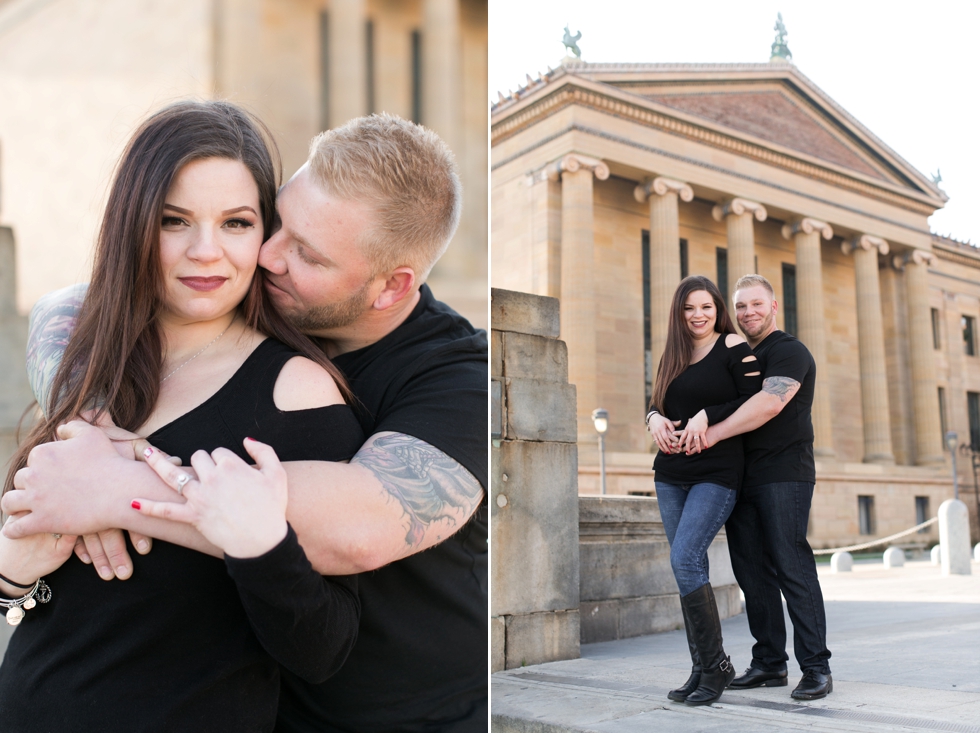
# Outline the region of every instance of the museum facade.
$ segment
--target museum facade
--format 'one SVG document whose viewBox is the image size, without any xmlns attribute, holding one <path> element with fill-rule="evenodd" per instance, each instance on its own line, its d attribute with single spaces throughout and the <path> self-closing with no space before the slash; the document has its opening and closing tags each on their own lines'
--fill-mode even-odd
<svg viewBox="0 0 980 733">
<path fill-rule="evenodd" d="M 935 515 L 940 503 L 954 494 L 945 432 L 957 432 L 961 495 L 975 521 L 977 506 L 969 446 L 980 451 L 980 347 L 976 327 L 980 312 L 980 249 L 931 233 L 927 218 L 948 200 L 937 184 L 910 165 L 784 59 L 761 64 L 594 64 L 566 58 L 564 64 L 494 105 L 491 114 L 491 282 L 494 287 L 556 297 L 561 300 L 561 336 L 568 346 L 569 381 L 576 386 L 580 493 L 596 493 L 599 487 L 598 449 L 591 414 L 596 407 L 609 411 L 606 465 L 609 493 L 653 495 L 652 443 L 643 421 L 663 346 L 671 297 L 682 276 L 707 274 L 728 294 L 739 276 L 756 271 L 772 281 L 779 306 L 777 326 L 799 337 L 815 356 L 818 378 L 813 412 L 817 482 L 809 533 L 815 549 L 864 542 L 905 530 Z M 898 542 L 926 545 L 939 539 L 935 525 Z"/>
</svg>

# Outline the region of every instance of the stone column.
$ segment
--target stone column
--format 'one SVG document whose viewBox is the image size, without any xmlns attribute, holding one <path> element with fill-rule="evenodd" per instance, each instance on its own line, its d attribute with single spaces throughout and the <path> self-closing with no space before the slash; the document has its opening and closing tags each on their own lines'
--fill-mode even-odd
<svg viewBox="0 0 980 733">
<path fill-rule="evenodd" d="M 864 463 L 894 464 L 894 457 L 892 452 L 885 354 L 878 265 L 878 254 L 888 254 L 889 248 L 887 241 L 865 233 L 843 243 L 842 248 L 845 254 L 854 253 L 855 270 L 860 371 L 864 441 Z"/>
<path fill-rule="evenodd" d="M 812 418 L 814 433 L 814 453 L 815 457 L 834 458 L 831 411 L 830 406 L 825 342 L 821 247 L 820 238 L 831 239 L 834 232 L 828 223 L 805 217 L 786 224 L 782 228 L 783 238 L 795 240 L 796 252 L 796 274 L 798 337 L 810 351 L 816 364 L 817 378 L 812 409 Z"/>
<path fill-rule="evenodd" d="M 727 285 L 729 301 L 733 295 L 735 284 L 740 277 L 755 272 L 753 217 L 760 222 L 767 220 L 767 211 L 763 205 L 740 198 L 733 198 L 712 208 L 712 216 L 717 221 L 726 220 L 728 249 L 727 259 L 728 281 Z"/>
<path fill-rule="evenodd" d="M 941 449 L 941 423 L 938 409 L 936 367 L 934 354 L 927 269 L 933 258 L 932 253 L 921 250 L 913 250 L 902 256 L 896 256 L 895 265 L 900 268 L 904 266 L 906 282 L 910 349 L 909 349 L 912 385 L 916 456 L 915 461 L 917 465 L 945 465 L 945 458 Z"/>
<path fill-rule="evenodd" d="M 461 44 L 459 26 L 459 0 L 424 0 L 422 10 L 422 123 L 439 134 L 452 150 L 458 150 L 458 130 L 461 113 L 460 107 L 461 91 Z"/>
<path fill-rule="evenodd" d="M 329 47 L 329 127 L 337 127 L 351 119 L 367 113 L 366 22 L 366 0 L 331 0 L 328 19 Z"/>
<path fill-rule="evenodd" d="M 565 156 L 550 166 L 550 175 L 560 176 L 562 187 L 561 232 L 561 337 L 568 346 L 569 382 L 576 385 L 578 410 L 577 420 L 579 441 L 593 443 L 595 434 L 591 421 L 591 413 L 597 406 L 597 361 L 595 324 L 593 178 L 605 181 L 610 175 L 608 166 L 600 160 L 573 153 Z"/>
<path fill-rule="evenodd" d="M 654 376 L 666 343 L 671 300 L 681 276 L 678 199 L 688 202 L 693 201 L 693 190 L 688 184 L 663 177 L 657 177 L 637 186 L 633 193 L 638 202 L 649 201 L 650 221 L 650 259 L 649 266 L 650 290 L 651 350 L 654 369 Z"/>
</svg>

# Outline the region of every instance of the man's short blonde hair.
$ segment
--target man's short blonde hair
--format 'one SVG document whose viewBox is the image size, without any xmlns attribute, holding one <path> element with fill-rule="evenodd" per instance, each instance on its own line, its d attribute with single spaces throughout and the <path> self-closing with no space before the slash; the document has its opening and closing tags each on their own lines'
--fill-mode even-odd
<svg viewBox="0 0 980 733">
<path fill-rule="evenodd" d="M 446 144 L 432 131 L 394 115 L 375 114 L 354 119 L 342 126 L 322 133 L 312 140 L 308 164 L 314 180 L 328 193 L 342 199 L 366 203 L 376 215 L 376 226 L 364 238 L 365 253 L 374 266 L 375 274 L 382 274 L 403 266 L 413 267 L 419 283 L 423 282 L 434 264 L 444 252 L 459 223 L 462 204 L 462 189 L 454 156 Z"/>
<path fill-rule="evenodd" d="M 775 300 L 774 290 L 770 282 L 763 276 L 756 274 L 749 274 L 739 278 L 736 283 L 732 294 L 733 300 L 736 292 L 742 289 L 759 286 L 764 287 L 768 292 L 771 299 Z"/>
</svg>

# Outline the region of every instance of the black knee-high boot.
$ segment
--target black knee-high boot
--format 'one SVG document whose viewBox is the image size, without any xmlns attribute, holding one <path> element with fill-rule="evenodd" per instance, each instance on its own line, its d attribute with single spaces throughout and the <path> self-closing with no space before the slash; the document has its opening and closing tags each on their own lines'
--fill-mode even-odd
<svg viewBox="0 0 980 733">
<path fill-rule="evenodd" d="M 720 620 L 712 588 L 709 583 L 681 598 L 681 602 L 688 619 L 690 632 L 694 640 L 702 667 L 698 687 L 685 698 L 685 704 L 700 705 L 709 704 L 719 699 L 724 689 L 735 678 L 735 671 L 724 651 Z"/>
<path fill-rule="evenodd" d="M 667 697 L 671 700 L 679 702 L 684 702 L 689 695 L 696 690 L 699 684 L 702 670 L 698 654 L 698 650 L 692 632 L 692 623 L 689 619 L 683 601 L 681 605 L 687 639 L 692 661 L 692 671 L 687 681 L 680 687 L 669 692 Z"/>
</svg>

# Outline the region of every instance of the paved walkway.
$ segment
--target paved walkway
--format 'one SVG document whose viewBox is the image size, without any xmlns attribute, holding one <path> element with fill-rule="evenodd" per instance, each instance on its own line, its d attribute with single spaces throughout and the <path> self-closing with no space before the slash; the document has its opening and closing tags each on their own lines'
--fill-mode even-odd
<svg viewBox="0 0 980 733">
<path fill-rule="evenodd" d="M 691 667 L 683 631 L 582 646 L 582 658 L 501 672 L 492 676 L 493 732 L 498 733 L 556 733 L 568 731 L 604 733 L 724 731 L 730 733 L 773 731 L 952 731 L 956 733 L 980 733 L 980 563 L 973 563 L 973 575 L 944 577 L 926 560 L 887 570 L 880 563 L 856 564 L 852 573 L 831 574 L 825 565 L 819 571 L 826 602 L 835 691 L 823 700 L 803 703 L 792 700 L 789 694 L 800 679 L 789 638 L 790 672 L 789 687 L 726 692 L 717 704 L 694 708 L 667 700 L 667 691 L 685 681 Z M 725 645 L 738 671 L 749 665 L 752 641 L 744 613 L 723 621 Z"/>
</svg>

